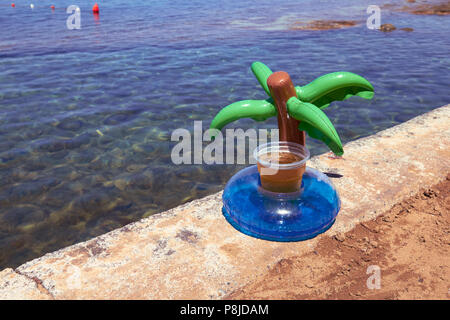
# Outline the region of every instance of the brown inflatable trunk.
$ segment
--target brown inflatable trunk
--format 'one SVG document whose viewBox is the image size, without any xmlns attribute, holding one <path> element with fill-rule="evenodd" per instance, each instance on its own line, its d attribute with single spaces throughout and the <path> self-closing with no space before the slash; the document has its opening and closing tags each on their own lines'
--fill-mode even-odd
<svg viewBox="0 0 450 320">
<path fill-rule="evenodd" d="M 296 91 L 289 74 L 283 71 L 282 71 L 272 73 L 267 80 L 267 84 L 275 103 L 278 112 L 277 119 L 278 117 L 279 139 L 281 141 L 294 142 L 305 146 L 305 132 L 298 129 L 299 121 L 293 118 L 290 118 L 287 109 L 287 101 L 292 97 L 296 97 Z"/>
</svg>

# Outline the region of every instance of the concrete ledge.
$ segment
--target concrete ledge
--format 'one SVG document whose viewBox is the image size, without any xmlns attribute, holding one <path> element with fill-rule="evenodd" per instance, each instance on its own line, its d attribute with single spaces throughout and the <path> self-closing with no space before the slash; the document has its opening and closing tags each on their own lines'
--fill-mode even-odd
<svg viewBox="0 0 450 320">
<path fill-rule="evenodd" d="M 333 181 L 341 197 L 342 208 L 333 227 L 323 235 L 307 241 L 295 243 L 277 243 L 255 239 L 239 233 L 226 222 L 221 213 L 221 193 L 215 194 L 126 226 L 90 240 L 60 250 L 24 264 L 15 270 L 7 269 L 0 273 L 0 298 L 63 299 L 218 299 L 254 279 L 281 259 L 311 251 L 319 238 L 350 230 L 357 223 L 371 219 L 387 210 L 396 203 L 418 191 L 422 187 L 431 186 L 444 179 L 450 167 L 450 104 L 380 133 L 346 144 L 344 158 L 337 159 L 326 153 L 312 159 L 309 165 L 325 172 L 334 173 Z"/>
<path fill-rule="evenodd" d="M 38 279 L 34 279 L 20 274 L 9 268 L 7 268 L 0 272 L 0 300 L 14 300 L 18 299 L 27 300 L 48 300 L 52 298 L 50 294 L 47 292 Z"/>
</svg>

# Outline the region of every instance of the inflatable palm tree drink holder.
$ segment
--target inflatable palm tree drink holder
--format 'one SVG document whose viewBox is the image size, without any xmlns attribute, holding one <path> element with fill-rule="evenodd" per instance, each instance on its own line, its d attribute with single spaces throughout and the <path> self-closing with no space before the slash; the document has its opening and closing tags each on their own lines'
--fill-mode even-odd
<svg viewBox="0 0 450 320">
<path fill-rule="evenodd" d="M 305 165 L 310 155 L 305 145 L 305 131 L 310 137 L 323 141 L 338 157 L 343 154 L 342 143 L 333 125 L 322 110 L 335 100 L 344 100 L 355 95 L 370 100 L 373 96 L 373 86 L 361 76 L 348 72 L 336 72 L 325 75 L 302 87 L 295 87 L 287 73 L 282 71 L 273 73 L 268 67 L 259 62 L 254 62 L 251 69 L 269 97 L 267 100 L 246 100 L 236 102 L 222 109 L 212 121 L 211 129 L 221 130 L 227 124 L 241 118 L 251 118 L 260 122 L 277 115 L 280 141 L 261 145 L 253 151 L 258 164 L 248 167 L 240 171 L 229 180 L 223 194 L 223 213 L 228 222 L 234 227 L 245 234 L 262 239 L 276 241 L 298 241 L 311 238 L 327 230 L 333 224 L 340 209 L 340 201 L 338 193 L 326 175 Z"/>
</svg>

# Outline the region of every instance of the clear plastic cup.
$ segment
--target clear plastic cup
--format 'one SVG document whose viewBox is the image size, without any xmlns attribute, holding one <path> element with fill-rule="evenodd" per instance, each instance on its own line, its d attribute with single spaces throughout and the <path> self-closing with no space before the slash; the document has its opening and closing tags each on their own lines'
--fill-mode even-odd
<svg viewBox="0 0 450 320">
<path fill-rule="evenodd" d="M 262 188 L 270 192 L 283 193 L 290 193 L 300 191 L 302 179 L 304 173 L 306 169 L 306 162 L 309 158 L 310 154 L 307 148 L 297 143 L 281 141 L 282 142 L 273 142 L 261 145 L 256 148 L 254 152 L 254 156 L 256 160 Z"/>
</svg>

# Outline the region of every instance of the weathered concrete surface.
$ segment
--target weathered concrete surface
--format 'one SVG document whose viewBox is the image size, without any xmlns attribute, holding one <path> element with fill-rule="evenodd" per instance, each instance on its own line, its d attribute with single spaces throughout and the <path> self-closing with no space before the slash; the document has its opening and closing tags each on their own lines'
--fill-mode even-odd
<svg viewBox="0 0 450 320">
<path fill-rule="evenodd" d="M 38 279 L 34 279 L 17 273 L 13 270 L 8 268 L 0 272 L 0 299 L 3 300 L 26 299 L 33 300 L 39 299 L 42 300 L 46 300 L 51 299 L 51 295 L 47 292 Z"/>
<path fill-rule="evenodd" d="M 226 222 L 221 213 L 221 192 L 126 226 L 86 242 L 74 245 L 44 256 L 22 265 L 14 272 L 8 269 L 1 274 L 0 297 L 28 298 L 85 299 L 196 299 L 220 298 L 252 280 L 281 259 L 299 255 L 313 249 L 319 237 L 307 241 L 295 243 L 277 243 L 255 239 L 239 233 Z M 336 159 L 327 154 L 312 159 L 309 165 L 334 175 L 333 181 L 341 196 L 342 208 L 333 227 L 327 231 L 327 235 L 350 230 L 356 223 L 370 219 L 390 208 L 394 204 L 418 191 L 420 187 L 430 186 L 445 178 L 450 166 L 450 104 L 405 123 L 372 136 L 346 144 L 344 158 Z M 8 282 L 7 277 L 18 280 Z"/>
</svg>

